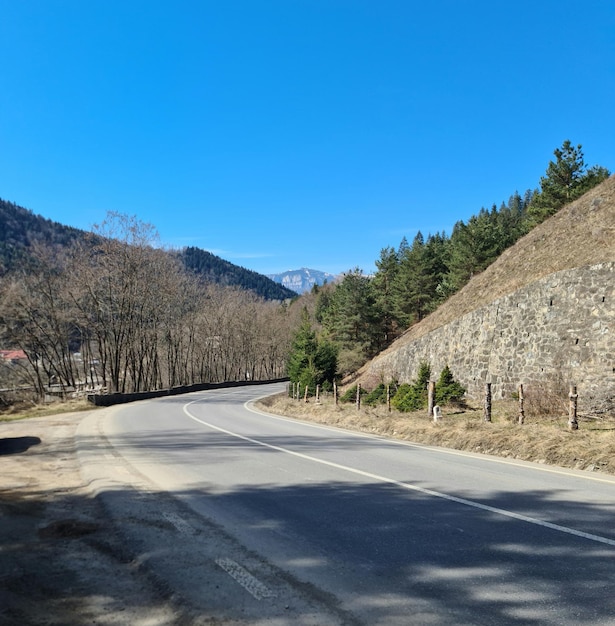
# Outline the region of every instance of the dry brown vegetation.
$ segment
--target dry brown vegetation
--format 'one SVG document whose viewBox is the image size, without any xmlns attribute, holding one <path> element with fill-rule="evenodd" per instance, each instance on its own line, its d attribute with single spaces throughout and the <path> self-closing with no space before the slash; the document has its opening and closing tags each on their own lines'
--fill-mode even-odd
<svg viewBox="0 0 615 626">
<path fill-rule="evenodd" d="M 388 412 L 385 406 L 356 408 L 354 404 L 335 404 L 331 397 L 323 397 L 318 404 L 313 398 L 308 402 L 294 400 L 283 394 L 262 400 L 259 404 L 263 410 L 304 420 L 412 442 L 553 465 L 581 470 L 598 471 L 615 475 L 615 420 L 598 420 L 579 417 L 579 431 L 569 431 L 567 427 L 568 416 L 538 417 L 526 414 L 524 425 L 517 424 L 517 402 L 493 402 L 492 422 L 484 422 L 482 406 L 444 407 L 442 420 L 436 424 L 427 416 L 426 411 L 411 413 Z"/>
<path fill-rule="evenodd" d="M 615 257 L 615 175 L 611 177 L 536 227 L 500 256 L 497 260 L 481 273 L 473 277 L 465 287 L 453 295 L 435 311 L 419 323 L 413 326 L 384 352 L 390 352 L 472 311 L 552 273 L 573 268 L 613 261 Z"/>
<path fill-rule="evenodd" d="M 94 410 L 97 408 L 83 397 L 79 399 L 72 399 L 64 402 L 38 403 L 31 401 L 21 401 L 7 405 L 4 409 L 0 409 L 0 422 L 19 420 L 28 418 L 43 417 L 69 413 Z"/>
</svg>

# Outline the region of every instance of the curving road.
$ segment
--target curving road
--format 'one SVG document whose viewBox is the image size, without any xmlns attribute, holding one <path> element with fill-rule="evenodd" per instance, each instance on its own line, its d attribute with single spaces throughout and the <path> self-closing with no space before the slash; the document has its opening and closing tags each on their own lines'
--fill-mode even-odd
<svg viewBox="0 0 615 626">
<path fill-rule="evenodd" d="M 93 413 L 80 431 L 80 454 L 85 476 L 95 486 L 130 548 L 132 558 L 196 619 L 207 616 L 231 623 L 270 624 L 366 624 L 373 625 L 444 624 L 572 624 L 611 625 L 615 623 L 615 478 L 410 444 L 264 414 L 250 406 L 251 399 L 284 389 L 282 385 L 217 390 L 132 404 Z"/>
</svg>

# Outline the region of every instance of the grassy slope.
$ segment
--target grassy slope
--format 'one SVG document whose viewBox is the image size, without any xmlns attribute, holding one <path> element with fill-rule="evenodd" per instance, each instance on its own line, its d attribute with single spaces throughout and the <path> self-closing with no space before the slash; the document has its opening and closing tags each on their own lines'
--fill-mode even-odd
<svg viewBox="0 0 615 626">
<path fill-rule="evenodd" d="M 444 303 L 433 313 L 418 324 L 412 327 L 384 352 L 393 351 L 419 337 L 503 296 L 510 294 L 532 282 L 558 271 L 615 260 L 615 176 L 613 176 L 538 226 L 501 255 L 494 263 L 481 273 L 473 277 L 467 285 Z"/>
</svg>

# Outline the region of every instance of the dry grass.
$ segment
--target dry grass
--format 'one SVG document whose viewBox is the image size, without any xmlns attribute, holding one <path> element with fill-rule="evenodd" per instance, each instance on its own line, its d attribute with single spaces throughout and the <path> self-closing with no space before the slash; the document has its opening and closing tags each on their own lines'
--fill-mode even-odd
<svg viewBox="0 0 615 626">
<path fill-rule="evenodd" d="M 84 398 L 80 399 L 69 400 L 65 402 L 58 401 L 46 404 L 38 404 L 22 402 L 17 404 L 12 405 L 7 409 L 0 412 L 0 422 L 5 421 L 11 421 L 36 417 L 41 417 L 62 414 L 62 413 L 94 410 L 96 407 Z"/>
<path fill-rule="evenodd" d="M 473 277 L 465 287 L 453 295 L 435 311 L 419 323 L 413 326 L 384 352 L 394 351 L 420 337 L 508 294 L 513 293 L 531 283 L 555 272 L 615 260 L 615 175 L 611 177 L 581 197 L 535 228 L 505 252 L 492 264 L 482 272 Z"/>
<path fill-rule="evenodd" d="M 554 418 L 540 417 L 526 417 L 524 425 L 517 425 L 517 404 L 513 402 L 493 402 L 491 423 L 484 422 L 482 407 L 443 407 L 443 420 L 435 425 L 424 412 L 412 413 L 387 412 L 386 407 L 366 407 L 357 412 L 355 405 L 335 405 L 331 398 L 323 398 L 318 405 L 314 400 L 307 403 L 290 399 L 284 393 L 262 400 L 259 404 L 266 411 L 333 426 L 425 444 L 583 470 L 599 471 L 615 475 L 615 420 L 599 421 L 579 418 L 579 431 L 568 431 L 566 416 Z"/>
</svg>

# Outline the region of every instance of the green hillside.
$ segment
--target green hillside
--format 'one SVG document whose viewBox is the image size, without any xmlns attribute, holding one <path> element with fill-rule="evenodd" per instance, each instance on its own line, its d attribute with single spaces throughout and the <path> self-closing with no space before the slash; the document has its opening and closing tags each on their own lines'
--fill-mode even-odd
<svg viewBox="0 0 615 626">
<path fill-rule="evenodd" d="M 86 232 L 45 218 L 13 203 L 0 199 L 0 274 L 16 269 L 26 261 L 32 246 L 39 244 L 52 247 L 63 248 L 85 238 Z M 176 253 L 188 270 L 203 277 L 205 281 L 225 286 L 230 286 L 251 291 L 267 300 L 284 300 L 295 298 L 297 294 L 265 276 L 231 263 L 215 255 L 195 247 L 190 247 Z"/>
</svg>

